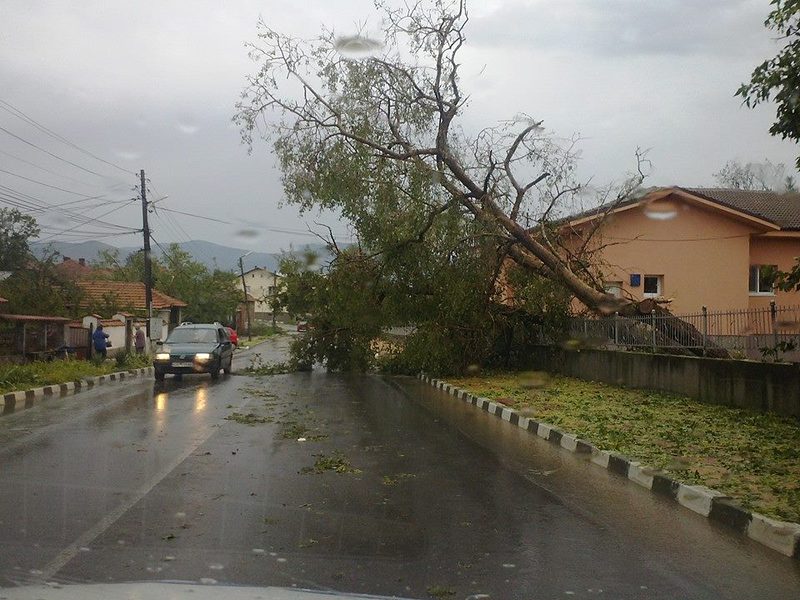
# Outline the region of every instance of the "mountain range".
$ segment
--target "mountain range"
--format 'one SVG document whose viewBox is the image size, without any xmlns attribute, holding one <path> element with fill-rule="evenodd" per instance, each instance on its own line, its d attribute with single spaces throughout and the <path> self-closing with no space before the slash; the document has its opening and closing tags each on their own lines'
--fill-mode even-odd
<svg viewBox="0 0 800 600">
<path fill-rule="evenodd" d="M 49 250 L 57 252 L 62 256 L 76 260 L 83 258 L 89 263 L 97 261 L 102 251 L 119 250 L 119 258 L 123 260 L 132 253 L 142 250 L 138 247 L 118 247 L 96 241 L 77 242 L 55 242 L 44 243 L 35 242 L 30 244 L 32 252 L 39 257 Z M 194 240 L 177 244 L 195 260 L 211 269 L 216 268 L 227 271 L 239 272 L 238 259 L 249 251 L 243 249 L 225 246 L 201 240 Z M 319 257 L 318 264 L 328 263 L 332 255 L 323 244 L 304 244 L 284 253 L 253 252 L 243 259 L 245 271 L 258 266 L 275 272 L 278 268 L 281 258 L 286 254 L 300 255 L 310 251 L 315 252 Z M 152 251 L 154 257 L 160 257 L 164 253 L 156 246 Z"/>
</svg>

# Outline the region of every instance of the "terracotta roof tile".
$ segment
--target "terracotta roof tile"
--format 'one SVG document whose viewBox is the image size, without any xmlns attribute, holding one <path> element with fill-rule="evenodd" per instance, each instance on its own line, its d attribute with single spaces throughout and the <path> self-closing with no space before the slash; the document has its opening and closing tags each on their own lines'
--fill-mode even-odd
<svg viewBox="0 0 800 600">
<path fill-rule="evenodd" d="M 102 319 L 98 322 L 104 327 L 108 326 L 113 327 L 125 326 L 124 322 L 116 319 Z"/>
<path fill-rule="evenodd" d="M 87 307 L 92 301 L 101 303 L 106 295 L 113 295 L 122 308 L 129 308 L 142 310 L 146 309 L 145 298 L 145 285 L 140 282 L 126 282 L 95 280 L 80 280 L 75 283 L 84 291 L 85 295 L 82 305 Z M 187 307 L 186 303 L 161 292 L 153 288 L 153 308 L 158 309 L 174 307 Z"/>
<path fill-rule="evenodd" d="M 53 322 L 65 323 L 70 320 L 64 317 L 48 316 L 34 315 L 4 314 L 0 313 L 0 319 L 12 321 L 30 321 Z"/>
<path fill-rule="evenodd" d="M 800 230 L 800 193 L 779 193 L 767 191 L 761 191 L 715 188 L 679 188 L 688 192 L 737 210 L 771 222 L 786 230 Z"/>
<path fill-rule="evenodd" d="M 692 188 L 675 186 L 671 188 L 648 188 L 619 203 L 602 205 L 567 217 L 564 221 L 570 222 L 580 218 L 602 214 L 609 210 L 614 210 L 646 200 L 651 193 L 672 189 L 679 190 L 748 215 L 773 223 L 783 230 L 800 231 L 800 193 L 782 193 L 722 188 Z"/>
</svg>

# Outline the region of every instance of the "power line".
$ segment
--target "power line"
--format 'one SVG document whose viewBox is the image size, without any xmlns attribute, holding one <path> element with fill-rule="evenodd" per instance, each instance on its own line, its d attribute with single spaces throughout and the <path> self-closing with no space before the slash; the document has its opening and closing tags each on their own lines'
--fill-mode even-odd
<svg viewBox="0 0 800 600">
<path fill-rule="evenodd" d="M 85 198 L 97 198 L 101 196 L 91 196 L 78 192 L 57 186 L 52 185 L 2 169 L 0 169 L 0 172 L 8 174 L 25 180 L 40 185 L 53 189 L 67 193 L 84 197 Z"/>
<path fill-rule="evenodd" d="M 106 178 L 107 176 L 77 164 L 53 153 L 19 136 L 0 126 L 0 131 L 2 131 L 14 138 L 24 143 L 41 151 L 50 156 L 84 171 L 97 176 Z"/>
<path fill-rule="evenodd" d="M 41 170 L 56 176 L 65 178 L 77 183 L 88 186 L 92 186 L 95 184 L 91 184 L 51 170 L 41 166 L 35 163 L 22 158 L 6 151 L 0 150 L 0 154 L 1 153 L 23 163 L 27 164 L 33 167 Z"/>
<path fill-rule="evenodd" d="M 80 199 L 56 205 L 52 205 L 34 196 L 21 192 L 0 184 L 0 194 L 2 194 L 6 203 L 31 212 L 54 212 L 62 214 L 68 218 L 77 221 L 88 216 L 89 211 L 111 204 L 122 204 L 130 200 L 120 201 L 106 200 L 87 206 L 81 206 L 80 211 L 76 210 L 62 208 L 64 206 L 87 202 L 91 200 L 96 200 L 103 197 Z M 122 229 L 131 229 L 129 228 L 101 221 L 98 222 L 105 225 Z"/>
<path fill-rule="evenodd" d="M 43 125 L 39 123 L 21 110 L 15 107 L 6 101 L 0 99 L 0 108 L 29 123 L 44 133 L 81 152 L 103 163 L 118 169 L 128 174 L 136 174 L 112 162 L 106 160 L 98 156 L 78 145 Z"/>
<path fill-rule="evenodd" d="M 106 216 L 131 204 L 138 201 L 138 199 L 133 199 L 119 206 L 113 208 L 96 217 L 97 218 L 91 218 L 75 226 L 61 231 L 39 241 L 45 241 L 54 237 L 68 232 L 73 231 L 78 228 L 91 222 L 96 222 L 102 217 Z M 131 228 L 131 234 L 134 230 Z M 122 227 L 121 225 L 116 227 Z"/>
</svg>

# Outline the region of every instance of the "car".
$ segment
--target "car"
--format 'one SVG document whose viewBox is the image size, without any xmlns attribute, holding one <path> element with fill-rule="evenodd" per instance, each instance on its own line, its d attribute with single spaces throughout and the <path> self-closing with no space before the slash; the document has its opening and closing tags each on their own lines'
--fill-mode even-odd
<svg viewBox="0 0 800 600">
<path fill-rule="evenodd" d="M 231 343 L 235 346 L 233 347 L 238 347 L 238 341 L 239 343 L 238 334 L 234 328 L 225 326 L 225 330 L 226 329 L 229 336 Z"/>
<path fill-rule="evenodd" d="M 218 379 L 221 370 L 230 375 L 232 369 L 233 345 L 225 327 L 216 324 L 187 324 L 176 327 L 169 335 L 167 339 L 157 350 L 154 357 L 154 376 L 157 381 L 163 381 L 167 373 L 180 377 L 185 374 L 209 373 L 212 379 Z"/>
</svg>

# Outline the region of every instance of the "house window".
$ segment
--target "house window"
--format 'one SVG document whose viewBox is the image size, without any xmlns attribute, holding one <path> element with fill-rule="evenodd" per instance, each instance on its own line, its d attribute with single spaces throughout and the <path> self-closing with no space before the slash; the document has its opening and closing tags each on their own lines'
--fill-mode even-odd
<svg viewBox="0 0 800 600">
<path fill-rule="evenodd" d="M 773 287 L 775 272 L 777 269 L 777 265 L 751 265 L 749 269 L 749 291 L 751 295 L 774 295 Z"/>
<path fill-rule="evenodd" d="M 622 281 L 609 281 L 604 283 L 604 288 L 606 292 L 620 299 L 622 295 Z"/>
<path fill-rule="evenodd" d="M 663 275 L 644 275 L 643 280 L 643 293 L 644 297 L 655 297 L 663 295 Z"/>
</svg>

